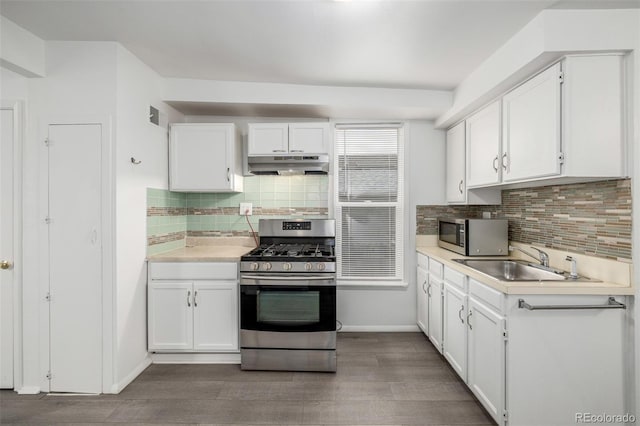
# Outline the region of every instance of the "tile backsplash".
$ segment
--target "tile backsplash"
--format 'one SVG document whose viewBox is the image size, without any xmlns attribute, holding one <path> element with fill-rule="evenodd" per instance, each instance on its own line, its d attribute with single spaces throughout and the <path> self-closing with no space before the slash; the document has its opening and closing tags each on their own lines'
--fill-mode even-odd
<svg viewBox="0 0 640 426">
<path fill-rule="evenodd" d="M 416 206 L 417 235 L 435 235 L 437 231 L 437 216 L 482 217 L 482 212 L 490 212 L 492 217 L 503 217 L 509 219 L 509 240 L 516 241 L 606 258 L 625 260 L 631 259 L 631 231 L 632 227 L 631 200 L 631 181 L 627 179 L 507 190 L 502 190 L 502 205 L 492 206 Z"/>
<path fill-rule="evenodd" d="M 250 228 L 245 217 L 239 214 L 239 203 L 244 202 L 253 203 L 253 215 L 248 217 L 255 231 L 258 232 L 258 222 L 260 218 L 276 217 L 281 218 L 326 218 L 328 214 L 328 176 L 251 176 L 244 178 L 244 193 L 177 193 L 164 190 L 149 188 L 147 194 L 147 228 L 148 254 L 155 254 L 185 246 L 186 236 L 250 236 Z"/>
</svg>

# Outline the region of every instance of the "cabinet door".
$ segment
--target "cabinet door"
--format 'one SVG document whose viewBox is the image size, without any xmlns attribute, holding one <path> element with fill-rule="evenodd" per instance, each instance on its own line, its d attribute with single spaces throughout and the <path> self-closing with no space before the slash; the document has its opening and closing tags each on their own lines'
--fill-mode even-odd
<svg viewBox="0 0 640 426">
<path fill-rule="evenodd" d="M 275 155 L 287 153 L 289 149 L 288 144 L 288 123 L 252 123 L 248 125 L 248 155 Z"/>
<path fill-rule="evenodd" d="M 448 131 L 446 135 L 446 198 L 448 203 L 466 202 L 466 197 L 465 160 L 466 156 L 465 147 L 465 123 L 463 122 L 455 126 Z"/>
<path fill-rule="evenodd" d="M 238 351 L 238 340 L 238 287 L 236 281 L 209 281 L 199 282 L 194 283 L 194 350 L 199 351 L 210 351 L 214 352 L 229 351 Z"/>
<path fill-rule="evenodd" d="M 498 424 L 504 424 L 503 418 L 505 399 L 505 341 L 504 336 L 505 318 L 476 300 L 470 296 L 469 301 L 469 313 L 467 318 L 468 332 L 468 384 L 474 394 Z"/>
<path fill-rule="evenodd" d="M 444 349 L 443 354 L 455 370 L 466 383 L 467 379 L 467 328 L 466 321 L 467 309 L 466 294 L 446 282 L 444 284 L 444 302 L 443 315 L 444 319 L 443 330 Z"/>
<path fill-rule="evenodd" d="M 428 322 L 429 338 L 441 354 L 442 352 L 442 341 L 443 331 L 442 327 L 443 323 L 442 310 L 443 303 L 442 288 L 442 281 L 431 274 L 429 274 L 428 298 Z"/>
<path fill-rule="evenodd" d="M 501 178 L 500 155 L 501 136 L 500 117 L 500 101 L 495 101 L 471 116 L 466 120 L 467 172 L 467 187 L 482 186 L 499 183 Z"/>
<path fill-rule="evenodd" d="M 192 282 L 151 282 L 148 289 L 148 344 L 149 350 L 189 350 L 193 348 L 193 295 Z"/>
<path fill-rule="evenodd" d="M 289 124 L 289 153 L 320 154 L 326 154 L 329 152 L 330 128 L 329 123 L 293 123 Z"/>
<path fill-rule="evenodd" d="M 416 284 L 417 290 L 417 324 L 424 333 L 428 335 L 428 297 L 427 293 L 428 279 L 428 274 L 426 270 L 418 266 L 417 271 L 417 280 Z"/>
<path fill-rule="evenodd" d="M 192 191 L 196 192 L 213 191 L 228 191 L 232 189 L 232 178 L 234 174 L 235 132 L 233 124 L 172 124 L 170 135 L 170 189 L 176 191 Z"/>
<path fill-rule="evenodd" d="M 507 94 L 503 98 L 503 156 L 504 164 L 503 181 L 507 182 L 556 175 L 560 174 L 560 122 L 561 118 L 560 103 L 561 84 L 560 77 L 560 64 L 556 64 L 521 85 Z"/>
</svg>

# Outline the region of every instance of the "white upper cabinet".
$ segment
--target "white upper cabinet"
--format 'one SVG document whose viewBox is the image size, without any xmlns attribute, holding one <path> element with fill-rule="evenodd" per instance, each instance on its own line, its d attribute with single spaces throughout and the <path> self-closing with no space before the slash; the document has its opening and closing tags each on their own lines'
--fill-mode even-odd
<svg viewBox="0 0 640 426">
<path fill-rule="evenodd" d="M 242 191 L 241 149 L 238 145 L 239 139 L 234 124 L 186 123 L 171 124 L 170 132 L 169 157 L 170 180 L 169 185 L 171 191 L 196 192 L 237 192 Z"/>
<path fill-rule="evenodd" d="M 258 124 L 248 124 L 248 153 L 251 155 L 276 155 L 280 153 L 287 153 L 289 150 L 288 145 L 289 133 L 288 124 L 276 123 L 258 123 Z"/>
<path fill-rule="evenodd" d="M 464 203 L 466 199 L 465 158 L 465 123 L 462 122 L 447 131 L 446 136 L 446 197 L 448 203 Z"/>
<path fill-rule="evenodd" d="M 326 123 L 295 123 L 289 124 L 289 153 L 320 154 L 326 154 L 329 152 L 330 134 L 330 126 Z"/>
<path fill-rule="evenodd" d="M 466 201 L 454 198 L 456 183 L 450 173 L 456 166 L 451 164 L 450 141 L 455 139 L 457 125 L 447 132 L 447 174 L 446 193 L 448 203 L 486 204 L 491 201 L 481 191 L 525 184 L 529 186 L 568 183 L 628 176 L 628 154 L 625 123 L 625 58 L 624 54 L 605 54 L 569 55 L 514 88 L 497 100 L 466 118 Z"/>
<path fill-rule="evenodd" d="M 561 64 L 557 63 L 505 95 L 502 100 L 503 106 L 503 144 L 502 165 L 504 169 L 502 177 L 504 182 L 509 182 L 555 175 L 560 174 L 561 152 L 560 134 L 561 112 Z"/>
<path fill-rule="evenodd" d="M 495 101 L 471 116 L 466 121 L 467 168 L 468 184 L 469 187 L 490 185 L 499 183 L 501 178 L 501 161 L 500 154 L 501 150 L 500 135 L 500 101 Z"/>
<path fill-rule="evenodd" d="M 268 156 L 283 154 L 328 154 L 331 137 L 329 124 L 325 122 L 315 122 L 311 123 L 252 123 L 248 125 L 248 154 L 253 156 L 262 155 Z"/>
</svg>

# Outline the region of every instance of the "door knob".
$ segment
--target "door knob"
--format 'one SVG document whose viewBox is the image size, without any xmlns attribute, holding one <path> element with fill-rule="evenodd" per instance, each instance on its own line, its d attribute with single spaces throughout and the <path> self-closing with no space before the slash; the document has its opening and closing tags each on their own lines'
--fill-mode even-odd
<svg viewBox="0 0 640 426">
<path fill-rule="evenodd" d="M 4 260 L 0 261 L 0 269 L 5 270 L 9 269 L 12 267 L 12 263 L 9 261 Z"/>
</svg>

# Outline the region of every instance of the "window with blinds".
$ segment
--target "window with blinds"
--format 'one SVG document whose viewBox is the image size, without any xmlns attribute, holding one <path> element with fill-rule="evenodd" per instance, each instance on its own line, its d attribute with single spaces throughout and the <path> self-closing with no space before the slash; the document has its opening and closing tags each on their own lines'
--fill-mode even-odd
<svg viewBox="0 0 640 426">
<path fill-rule="evenodd" d="M 335 136 L 335 180 L 336 184 L 335 201 L 337 228 L 336 248 L 338 263 L 338 279 L 368 282 L 375 281 L 394 281 L 403 279 L 404 160 L 403 155 L 403 128 L 399 125 L 382 125 L 337 125 Z"/>
</svg>

